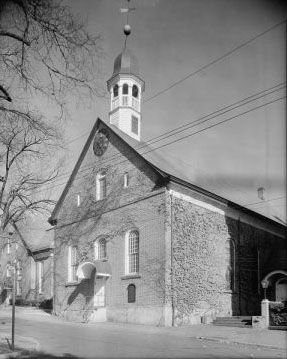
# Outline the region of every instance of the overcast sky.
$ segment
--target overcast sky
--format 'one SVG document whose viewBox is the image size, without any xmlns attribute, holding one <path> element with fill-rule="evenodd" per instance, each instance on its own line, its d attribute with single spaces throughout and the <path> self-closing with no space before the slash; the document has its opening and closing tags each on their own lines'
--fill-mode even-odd
<svg viewBox="0 0 287 359">
<path fill-rule="evenodd" d="M 180 163 L 194 183 L 208 185 L 216 193 L 243 205 L 259 203 L 248 207 L 272 218 L 286 219 L 286 160 L 285 97 L 285 52 L 286 24 L 279 24 L 286 17 L 286 1 L 265 0 L 131 0 L 131 7 L 137 7 L 130 15 L 131 35 L 128 39 L 128 46 L 137 57 L 140 65 L 140 74 L 146 85 L 142 109 L 142 140 L 147 141 L 168 131 L 191 122 L 255 94 L 261 97 L 246 104 L 241 103 L 238 108 L 154 144 L 156 148 L 173 140 L 180 140 L 158 150 L 170 159 Z M 106 87 L 106 81 L 112 75 L 114 58 L 122 51 L 124 38 L 122 29 L 127 17 L 118 10 L 127 6 L 125 0 L 74 0 L 67 2 L 76 14 L 86 19 L 89 31 L 95 35 L 101 32 L 105 56 L 102 67 L 104 75 L 102 84 Z M 70 150 L 69 159 L 71 164 L 75 163 L 97 116 L 108 122 L 109 96 L 105 98 L 95 98 L 90 106 L 71 103 L 72 122 L 67 123 L 66 134 Z M 257 189 L 260 185 L 265 188 L 265 201 L 258 200 Z M 203 131 L 185 138 L 180 139 L 199 130 Z M 220 125 L 216 123 L 234 117 Z"/>
</svg>

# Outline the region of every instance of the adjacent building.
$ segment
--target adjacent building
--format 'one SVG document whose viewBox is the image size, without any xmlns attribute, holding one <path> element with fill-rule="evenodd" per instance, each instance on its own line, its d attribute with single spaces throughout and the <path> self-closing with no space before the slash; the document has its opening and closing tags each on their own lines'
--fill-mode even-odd
<svg viewBox="0 0 287 359">
<path fill-rule="evenodd" d="M 53 293 L 53 230 L 46 231 L 40 230 L 29 230 L 26 228 L 15 227 L 5 233 L 2 239 L 0 259 L 0 304 L 11 304 L 12 298 L 13 285 L 15 285 L 16 304 L 23 305 L 39 305 L 45 301 L 50 300 L 52 303 Z"/>
</svg>

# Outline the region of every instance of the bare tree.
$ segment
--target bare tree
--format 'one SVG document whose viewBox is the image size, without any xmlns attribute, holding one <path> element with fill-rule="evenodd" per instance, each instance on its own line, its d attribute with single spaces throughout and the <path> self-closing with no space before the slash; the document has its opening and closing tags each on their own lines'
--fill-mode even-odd
<svg viewBox="0 0 287 359">
<path fill-rule="evenodd" d="M 0 170 L 1 174 L 0 181 L 0 228 L 3 232 L 8 224 L 12 224 L 20 222 L 24 220 L 30 215 L 34 213 L 49 211 L 50 207 L 55 202 L 47 198 L 42 186 L 52 181 L 57 176 L 57 170 L 52 170 L 53 159 L 56 148 L 59 146 L 60 136 L 52 125 L 48 125 L 39 117 L 33 123 L 13 113 L 2 115 L 0 138 Z"/>
<path fill-rule="evenodd" d="M 88 34 L 83 23 L 74 16 L 68 7 L 62 4 L 60 0 L 0 0 L 0 9 L 0 150 L 0 229 L 4 230 L 9 222 L 16 223 L 23 220 L 32 213 L 46 211 L 52 203 L 47 194 L 42 190 L 44 185 L 50 182 L 55 178 L 57 171 L 47 170 L 53 167 L 50 163 L 52 158 L 51 154 L 60 143 L 59 131 L 56 126 L 52 125 L 52 116 L 56 115 L 61 118 L 67 109 L 66 102 L 73 94 L 80 98 L 87 98 L 87 95 L 100 95 L 100 68 L 99 64 L 102 57 L 101 40 L 99 36 L 93 37 Z M 44 111 L 49 104 L 49 113 Z M 45 164 L 49 160 L 49 167 Z"/>
<path fill-rule="evenodd" d="M 65 104 L 65 95 L 76 91 L 79 96 L 79 89 L 87 90 L 89 94 L 100 95 L 99 85 L 100 73 L 99 61 L 102 57 L 102 52 L 100 44 L 100 37 L 91 37 L 87 32 L 82 22 L 78 21 L 67 6 L 62 5 L 60 1 L 54 0 L 1 0 L 0 5 L 0 70 L 3 75 L 0 81 L 0 97 L 3 101 L 0 110 L 3 112 L 17 109 L 19 113 L 25 116 L 27 109 L 23 110 L 24 99 L 38 94 L 46 96 L 57 104 L 62 112 Z M 86 97 L 86 91 L 80 93 Z M 7 105 L 12 102 L 13 107 Z"/>
</svg>

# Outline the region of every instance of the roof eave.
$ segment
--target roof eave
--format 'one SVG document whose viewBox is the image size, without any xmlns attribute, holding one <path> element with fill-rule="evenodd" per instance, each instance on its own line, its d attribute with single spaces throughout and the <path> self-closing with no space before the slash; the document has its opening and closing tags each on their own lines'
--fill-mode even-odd
<svg viewBox="0 0 287 359">
<path fill-rule="evenodd" d="M 286 231 L 287 227 L 287 226 L 286 226 L 271 219 L 254 211 L 236 203 L 226 199 L 209 191 L 204 189 L 204 188 L 197 186 L 172 175 L 169 175 L 170 181 L 171 182 L 177 183 L 202 194 L 227 206 L 238 210 L 242 212 L 251 216 L 253 216 L 263 221 L 266 221 L 271 224 L 276 226 L 282 230 Z"/>
</svg>

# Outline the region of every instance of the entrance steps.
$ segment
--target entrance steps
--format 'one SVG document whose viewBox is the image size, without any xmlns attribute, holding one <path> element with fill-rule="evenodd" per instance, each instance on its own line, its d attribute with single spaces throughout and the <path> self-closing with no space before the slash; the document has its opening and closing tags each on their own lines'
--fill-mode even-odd
<svg viewBox="0 0 287 359">
<path fill-rule="evenodd" d="M 218 317 L 213 321 L 213 325 L 219 326 L 236 327 L 243 327 L 248 328 L 252 327 L 252 317 L 250 316 L 233 316 L 231 317 Z"/>
</svg>

